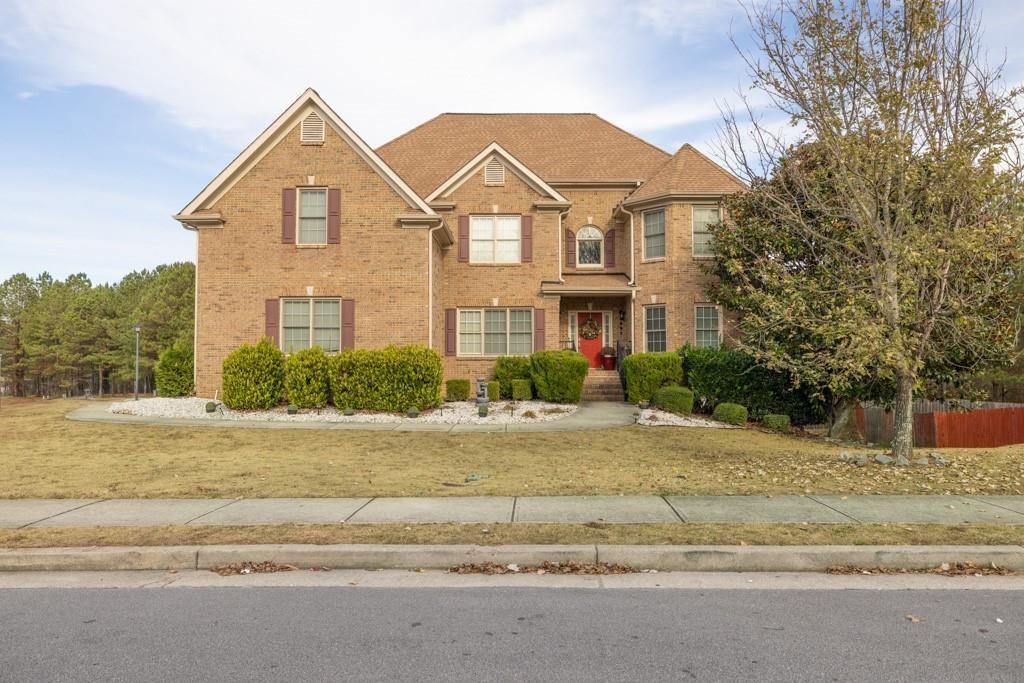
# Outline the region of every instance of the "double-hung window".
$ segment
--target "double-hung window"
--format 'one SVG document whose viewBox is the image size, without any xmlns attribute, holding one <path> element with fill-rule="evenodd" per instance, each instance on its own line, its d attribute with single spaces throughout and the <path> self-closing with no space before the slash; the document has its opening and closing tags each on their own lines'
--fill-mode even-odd
<svg viewBox="0 0 1024 683">
<path fill-rule="evenodd" d="M 316 345 L 328 352 L 338 352 L 340 345 L 340 299 L 284 299 L 282 309 L 282 349 L 286 354 Z"/>
<path fill-rule="evenodd" d="M 714 255 L 713 248 L 713 237 L 708 227 L 721 222 L 719 207 L 693 206 L 693 255 L 697 257 L 709 257 Z"/>
<path fill-rule="evenodd" d="M 662 305 L 645 306 L 645 350 L 648 352 L 658 352 L 667 350 L 666 306 Z"/>
<path fill-rule="evenodd" d="M 298 243 L 299 244 L 327 244 L 327 190 L 323 188 L 299 188 Z"/>
<path fill-rule="evenodd" d="M 643 249 L 643 255 L 644 259 L 664 258 L 666 254 L 665 215 L 665 209 L 657 209 L 643 213 L 644 234 Z"/>
<path fill-rule="evenodd" d="M 719 311 L 718 307 L 714 305 L 696 305 L 696 332 L 695 343 L 698 348 L 718 348 L 721 342 L 721 331 Z"/>
<path fill-rule="evenodd" d="M 470 217 L 470 263 L 519 263 L 521 259 L 521 216 L 495 215 L 483 215 Z"/>
<path fill-rule="evenodd" d="M 532 309 L 487 308 L 487 309 L 459 309 L 458 350 L 459 355 L 479 355 L 490 356 L 528 354 L 532 352 L 533 336 Z"/>
</svg>

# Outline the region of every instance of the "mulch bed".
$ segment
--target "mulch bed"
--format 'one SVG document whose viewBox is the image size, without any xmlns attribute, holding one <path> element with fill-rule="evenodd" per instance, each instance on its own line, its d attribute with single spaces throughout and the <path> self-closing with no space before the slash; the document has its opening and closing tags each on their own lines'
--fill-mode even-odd
<svg viewBox="0 0 1024 683">
<path fill-rule="evenodd" d="M 957 562 L 955 563 L 945 563 L 933 568 L 897 568 L 875 567 L 861 567 L 850 565 L 840 565 L 829 567 L 825 572 L 829 574 L 837 574 L 854 575 L 858 574 L 873 575 L 922 574 L 929 574 L 951 576 L 982 576 L 997 575 L 1002 576 L 1015 574 L 1016 573 L 1004 567 L 1000 567 L 993 564 L 985 565 L 980 565 L 973 562 Z"/>
<path fill-rule="evenodd" d="M 490 562 L 474 563 L 469 563 L 449 568 L 448 572 L 459 574 L 483 574 L 492 575 L 533 573 L 531 574 L 592 575 L 607 575 L 637 573 L 638 569 L 624 565 L 604 563 L 556 562 L 546 561 L 539 565 L 526 565 L 522 566 L 515 564 L 502 565 Z"/>
</svg>

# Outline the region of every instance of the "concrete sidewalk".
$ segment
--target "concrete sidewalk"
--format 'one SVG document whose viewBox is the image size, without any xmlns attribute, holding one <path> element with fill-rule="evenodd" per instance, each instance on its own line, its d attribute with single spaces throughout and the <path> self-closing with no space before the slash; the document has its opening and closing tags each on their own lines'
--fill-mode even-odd
<svg viewBox="0 0 1024 683">
<path fill-rule="evenodd" d="M 95 401 L 68 413 L 65 418 L 75 421 L 126 424 L 230 428 L 391 431 L 424 431 L 444 433 L 483 432 L 557 432 L 580 431 L 618 427 L 634 424 L 635 405 L 615 402 L 583 402 L 573 414 L 555 420 L 504 424 L 450 424 L 412 420 L 400 422 L 379 423 L 371 422 L 324 422 L 304 421 L 228 420 L 212 418 L 178 418 L 154 417 L 109 413 L 109 402 Z"/>
<path fill-rule="evenodd" d="M 605 496 L 263 499 L 40 499 L 0 500 L 0 528 L 18 528 L 117 526 L 320 524 L 425 523 L 699 523 L 846 523 L 960 524 L 965 523 L 1024 525 L 1024 496 L 860 496 L 810 495 L 806 496 Z"/>
</svg>

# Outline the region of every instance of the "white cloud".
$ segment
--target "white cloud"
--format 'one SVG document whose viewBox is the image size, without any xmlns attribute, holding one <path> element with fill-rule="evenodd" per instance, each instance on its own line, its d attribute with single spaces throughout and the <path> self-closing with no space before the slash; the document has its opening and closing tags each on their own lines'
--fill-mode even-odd
<svg viewBox="0 0 1024 683">
<path fill-rule="evenodd" d="M 461 0 L 439 4 L 376 0 L 370 3 L 305 1 L 300 7 L 266 2 L 167 0 L 142 3 L 120 0 L 15 0 L 0 15 L 0 55 L 19 65 L 26 81 L 39 88 L 91 85 L 111 87 L 155 104 L 179 124 L 206 131 L 236 147 L 247 142 L 307 86 L 314 86 L 371 144 L 378 144 L 442 111 L 596 111 L 614 120 L 635 119 L 645 131 L 716 115 L 700 98 L 673 99 L 673 89 L 705 77 L 699 68 L 673 74 L 666 90 L 665 75 L 651 76 L 670 55 L 656 54 L 647 39 L 653 30 L 675 35 L 683 25 L 728 49 L 724 28 L 717 24 L 728 4 L 702 0 L 683 0 L 670 4 L 654 0 L 624 7 L 614 0 L 558 0 L 526 3 Z"/>
<path fill-rule="evenodd" d="M 24 101 L 36 96 L 37 93 L 32 91 L 20 91 L 14 94 L 16 99 Z"/>
</svg>

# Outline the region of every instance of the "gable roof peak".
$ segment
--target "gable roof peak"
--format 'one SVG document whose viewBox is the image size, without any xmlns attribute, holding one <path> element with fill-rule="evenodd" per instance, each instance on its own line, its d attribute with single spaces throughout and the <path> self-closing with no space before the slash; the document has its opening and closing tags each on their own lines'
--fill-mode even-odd
<svg viewBox="0 0 1024 683">
<path fill-rule="evenodd" d="M 293 128 L 310 109 L 317 111 L 334 131 L 396 192 L 403 198 L 410 207 L 431 216 L 438 215 L 423 199 L 330 107 L 312 87 L 308 87 L 267 128 L 189 202 L 175 218 L 180 221 L 206 208 L 213 203 L 253 166 L 281 141 L 286 133 Z"/>
</svg>

